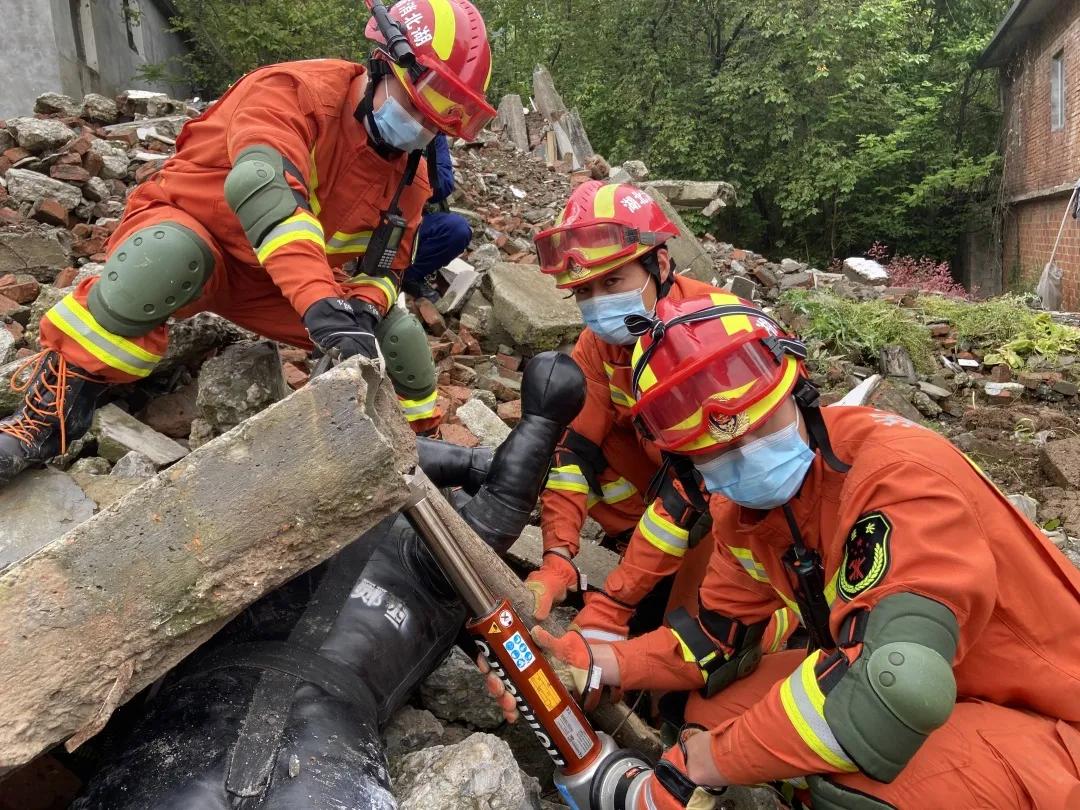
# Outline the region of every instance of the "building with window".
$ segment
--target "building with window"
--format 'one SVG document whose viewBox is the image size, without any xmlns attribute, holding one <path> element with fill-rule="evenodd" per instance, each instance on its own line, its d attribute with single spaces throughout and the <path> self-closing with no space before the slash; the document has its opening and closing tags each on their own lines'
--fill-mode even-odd
<svg viewBox="0 0 1080 810">
<path fill-rule="evenodd" d="M 1073 189 L 1080 177 L 1080 0 L 1015 0 L 979 61 L 979 67 L 1000 69 L 1004 116 L 1001 147 L 1004 174 L 1002 209 L 1001 270 L 1004 284 L 1032 287 L 1050 257 Z M 1080 310 L 1080 220 L 1068 216 L 1054 262 L 1064 270 L 1063 307 Z"/>
<path fill-rule="evenodd" d="M 44 92 L 60 92 L 78 99 L 90 91 L 112 96 L 128 88 L 156 90 L 183 98 L 189 91 L 184 85 L 166 82 L 147 82 L 140 77 L 140 67 L 159 64 L 175 75 L 179 68 L 174 59 L 186 53 L 186 45 L 178 35 L 169 31 L 169 17 L 176 12 L 170 0 L 2 0 L 3 12 L 0 41 L 0 118 L 29 114 L 36 97 Z"/>
</svg>

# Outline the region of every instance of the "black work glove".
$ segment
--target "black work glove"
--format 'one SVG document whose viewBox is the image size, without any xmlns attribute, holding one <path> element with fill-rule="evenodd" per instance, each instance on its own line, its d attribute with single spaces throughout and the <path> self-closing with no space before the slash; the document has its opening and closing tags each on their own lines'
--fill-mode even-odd
<svg viewBox="0 0 1080 810">
<path fill-rule="evenodd" d="M 303 323 L 314 343 L 325 352 L 335 348 L 340 354 L 341 360 L 358 354 L 369 359 L 378 359 L 380 355 L 374 333 L 381 316 L 375 308 L 366 302 L 354 300 L 350 301 L 339 298 L 324 298 L 311 305 L 303 315 Z"/>
</svg>

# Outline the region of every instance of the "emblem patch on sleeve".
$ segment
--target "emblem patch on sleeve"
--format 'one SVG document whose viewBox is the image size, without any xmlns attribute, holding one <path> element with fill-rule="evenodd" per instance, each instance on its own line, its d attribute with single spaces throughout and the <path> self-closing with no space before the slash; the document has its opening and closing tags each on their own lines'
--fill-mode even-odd
<svg viewBox="0 0 1080 810">
<path fill-rule="evenodd" d="M 883 512 L 872 512 L 863 515 L 856 521 L 847 538 L 837 588 L 839 594 L 845 601 L 849 601 L 876 585 L 883 579 L 889 568 L 891 560 L 889 543 L 892 527 L 891 523 Z"/>
</svg>

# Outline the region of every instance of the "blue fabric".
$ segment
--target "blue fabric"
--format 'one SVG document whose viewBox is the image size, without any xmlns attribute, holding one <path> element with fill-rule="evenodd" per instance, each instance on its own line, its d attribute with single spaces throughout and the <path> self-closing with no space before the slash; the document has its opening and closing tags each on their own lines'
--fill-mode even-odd
<svg viewBox="0 0 1080 810">
<path fill-rule="evenodd" d="M 799 419 L 798 411 L 796 421 L 778 431 L 727 451 L 713 460 L 702 464 L 695 464 L 709 492 L 720 494 L 741 505 L 752 509 L 767 510 L 783 505 L 793 498 L 801 486 L 815 455 L 798 432 Z"/>
<path fill-rule="evenodd" d="M 591 298 L 579 301 L 579 307 L 586 325 L 604 342 L 615 345 L 629 345 L 634 343 L 636 339 L 625 324 L 625 318 L 635 315 L 644 316 L 648 315 L 641 297 L 644 287 L 640 290 L 616 293 L 593 295 Z M 647 279 L 645 287 L 651 282 Z"/>
<path fill-rule="evenodd" d="M 434 203 L 438 203 L 447 198 L 454 190 L 455 186 L 453 165 L 448 142 L 444 134 L 440 133 L 434 139 L 437 163 L 437 175 L 436 186 L 430 199 Z"/>
<path fill-rule="evenodd" d="M 465 218 L 457 213 L 433 212 L 424 215 L 419 228 L 418 245 L 413 264 L 405 271 L 404 281 L 416 282 L 445 266 L 465 251 L 472 239 L 472 230 Z"/>
</svg>

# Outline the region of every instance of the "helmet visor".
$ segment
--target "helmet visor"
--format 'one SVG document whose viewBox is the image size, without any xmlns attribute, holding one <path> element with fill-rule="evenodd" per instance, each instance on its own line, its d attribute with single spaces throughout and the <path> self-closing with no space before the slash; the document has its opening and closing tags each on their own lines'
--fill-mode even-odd
<svg viewBox="0 0 1080 810">
<path fill-rule="evenodd" d="M 740 417 L 748 408 L 769 394 L 781 382 L 784 367 L 773 352 L 762 343 L 761 338 L 766 337 L 764 329 L 746 333 L 746 338 L 719 355 L 710 355 L 672 371 L 664 383 L 644 392 L 632 410 L 658 445 L 669 450 L 675 450 L 709 432 L 720 442 L 728 441 L 754 427 Z"/>
<path fill-rule="evenodd" d="M 420 79 L 413 79 L 408 72 L 391 62 L 392 69 L 409 90 L 410 96 L 418 110 L 445 132 L 470 141 L 475 139 L 483 128 L 495 117 L 496 111 L 485 98 L 466 86 L 438 60 L 420 56 L 419 61 L 426 69 Z"/>
<path fill-rule="evenodd" d="M 542 272 L 552 274 L 564 272 L 572 262 L 582 267 L 593 267 L 633 253 L 639 244 L 649 244 L 642 239 L 646 235 L 617 223 L 601 221 L 579 226 L 574 225 L 554 228 L 540 233 L 534 239 Z"/>
</svg>

